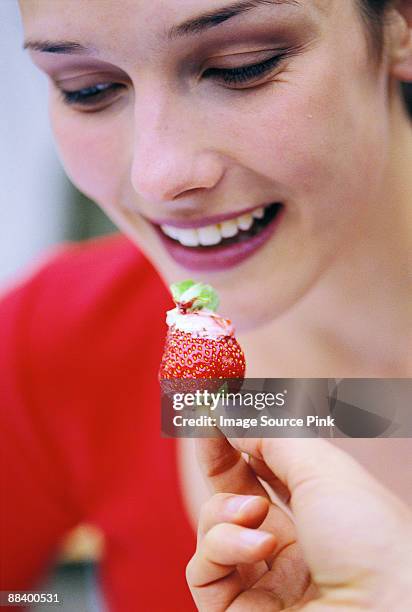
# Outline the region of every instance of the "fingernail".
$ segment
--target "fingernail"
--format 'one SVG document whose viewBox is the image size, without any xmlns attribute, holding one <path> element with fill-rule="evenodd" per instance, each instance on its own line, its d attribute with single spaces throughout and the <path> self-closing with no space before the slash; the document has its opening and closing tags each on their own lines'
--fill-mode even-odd
<svg viewBox="0 0 412 612">
<path fill-rule="evenodd" d="M 226 503 L 226 508 L 229 514 L 234 515 L 242 512 L 248 504 L 260 498 L 256 496 L 232 496 Z"/>
<path fill-rule="evenodd" d="M 273 535 L 269 533 L 251 529 L 244 529 L 240 535 L 241 539 L 245 545 L 255 547 L 267 542 L 270 540 L 273 540 Z"/>
</svg>

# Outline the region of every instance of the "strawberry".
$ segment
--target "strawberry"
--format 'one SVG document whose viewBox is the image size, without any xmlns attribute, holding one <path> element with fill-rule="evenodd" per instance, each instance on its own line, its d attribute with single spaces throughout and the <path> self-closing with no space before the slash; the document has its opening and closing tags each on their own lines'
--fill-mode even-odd
<svg viewBox="0 0 412 612">
<path fill-rule="evenodd" d="M 216 314 L 218 303 L 217 292 L 209 285 L 188 280 L 171 285 L 172 295 L 177 307 L 167 313 L 167 323 L 169 327 L 159 373 L 160 380 L 181 379 L 243 379 L 245 372 L 245 358 L 243 352 L 234 335 L 234 329 L 230 320 L 223 318 Z"/>
</svg>

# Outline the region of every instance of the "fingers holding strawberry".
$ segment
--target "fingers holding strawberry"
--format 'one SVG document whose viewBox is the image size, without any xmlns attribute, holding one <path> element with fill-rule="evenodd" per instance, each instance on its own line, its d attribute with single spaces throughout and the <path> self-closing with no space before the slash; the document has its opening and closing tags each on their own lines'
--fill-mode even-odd
<svg viewBox="0 0 412 612">
<path fill-rule="evenodd" d="M 189 584 L 198 607 L 209 611 L 226 610 L 235 600 L 240 610 L 250 610 L 252 605 L 270 605 L 273 610 L 282 608 L 284 601 L 288 605 L 301 601 L 306 594 L 310 580 L 308 570 L 296 541 L 294 525 L 287 513 L 273 502 L 251 466 L 225 438 L 198 439 L 198 455 L 207 480 L 217 493 L 203 509 L 198 532 L 198 546 L 187 572 Z M 243 381 L 245 373 L 245 360 L 243 352 L 236 339 L 232 322 L 216 314 L 218 299 L 213 287 L 192 281 L 185 281 L 171 286 L 176 307 L 167 313 L 168 332 L 159 374 L 163 390 L 168 395 L 178 392 L 206 388 L 216 390 L 221 387 L 223 381 Z"/>
</svg>

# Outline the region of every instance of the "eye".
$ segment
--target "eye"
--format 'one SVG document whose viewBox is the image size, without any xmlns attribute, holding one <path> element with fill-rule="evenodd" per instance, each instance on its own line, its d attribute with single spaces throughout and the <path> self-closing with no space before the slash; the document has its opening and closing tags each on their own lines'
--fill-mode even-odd
<svg viewBox="0 0 412 612">
<path fill-rule="evenodd" d="M 279 54 L 262 62 L 228 69 L 224 68 L 210 68 L 206 69 L 202 76 L 208 79 L 215 79 L 223 81 L 226 85 L 244 85 L 258 80 L 262 76 L 268 75 L 284 58 L 286 54 Z"/>
<path fill-rule="evenodd" d="M 125 88 L 125 85 L 118 83 L 98 83 L 98 84 L 72 91 L 61 89 L 60 90 L 64 103 L 73 106 L 81 107 L 84 110 L 88 112 L 102 110 L 108 106 L 113 101 L 118 98 L 119 91 Z"/>
</svg>

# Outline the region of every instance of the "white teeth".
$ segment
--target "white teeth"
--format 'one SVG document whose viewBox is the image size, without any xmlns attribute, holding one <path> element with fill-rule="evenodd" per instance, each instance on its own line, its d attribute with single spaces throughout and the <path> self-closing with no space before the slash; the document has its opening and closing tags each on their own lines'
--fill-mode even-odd
<svg viewBox="0 0 412 612">
<path fill-rule="evenodd" d="M 258 209 L 254 211 L 253 210 L 252 216 L 257 219 L 262 219 L 264 216 L 265 212 L 263 207 L 262 207 Z"/>
<path fill-rule="evenodd" d="M 229 238 L 233 237 L 237 234 L 239 230 L 235 219 L 222 222 L 220 225 L 219 223 L 220 233 L 223 238 Z"/>
<path fill-rule="evenodd" d="M 164 234 L 178 241 L 183 245 L 192 247 L 199 246 L 200 242 L 198 232 L 196 229 L 185 229 L 177 228 L 172 226 L 164 225 L 160 226 Z"/>
<path fill-rule="evenodd" d="M 184 229 L 166 225 L 160 226 L 164 234 L 188 247 L 207 246 L 217 245 L 225 238 L 231 238 L 237 235 L 239 230 L 246 231 L 250 229 L 253 224 L 255 219 L 263 219 L 265 212 L 263 207 L 257 209 L 251 214 L 244 214 L 234 219 L 224 221 L 219 224 L 196 228 Z"/>
<path fill-rule="evenodd" d="M 253 218 L 251 214 L 245 214 L 237 218 L 237 224 L 240 230 L 246 231 L 249 230 L 253 223 Z"/>
<path fill-rule="evenodd" d="M 164 234 L 174 239 L 178 239 L 179 231 L 177 228 L 170 226 L 164 225 L 162 225 L 160 226 Z"/>
<path fill-rule="evenodd" d="M 178 229 L 178 234 L 177 238 L 182 245 L 192 247 L 199 246 L 200 242 L 198 232 L 196 229 Z"/>
<path fill-rule="evenodd" d="M 222 238 L 221 234 L 217 225 L 213 225 L 205 227 L 198 228 L 198 234 L 201 245 L 205 246 L 209 246 L 218 244 Z"/>
</svg>

